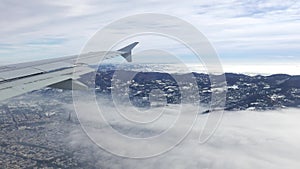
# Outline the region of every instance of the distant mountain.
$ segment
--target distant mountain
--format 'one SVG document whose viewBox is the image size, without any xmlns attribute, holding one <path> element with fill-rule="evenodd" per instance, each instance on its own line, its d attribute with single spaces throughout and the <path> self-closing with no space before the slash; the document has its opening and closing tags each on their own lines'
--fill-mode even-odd
<svg viewBox="0 0 300 169">
<path fill-rule="evenodd" d="M 142 107 L 151 105 L 150 95 L 153 90 L 157 90 L 161 91 L 160 101 L 166 101 L 166 104 L 176 104 L 181 103 L 182 99 L 182 91 L 180 91 L 179 86 L 183 87 L 184 92 L 189 92 L 190 89 L 197 87 L 198 89 L 198 93 L 190 93 L 189 96 L 191 100 L 198 94 L 202 98 L 198 101 L 204 104 L 209 104 L 211 99 L 211 89 L 212 89 L 209 75 L 201 73 L 197 73 L 173 74 L 157 72 L 140 72 L 127 70 L 117 71 L 110 67 L 109 69 L 100 68 L 97 74 L 95 82 L 88 82 L 89 76 L 84 77 L 85 81 L 89 83 L 95 83 L 96 88 L 98 93 L 103 93 L 110 94 L 112 90 L 118 91 L 121 99 L 124 94 L 128 99 L 128 95 L 133 104 Z M 226 73 L 225 74 L 227 85 L 227 92 L 225 110 L 243 110 L 248 109 L 263 110 L 280 108 L 285 107 L 300 107 L 300 76 L 294 76 L 283 74 L 277 74 L 269 76 L 263 76 L 259 75 L 255 76 L 250 76 L 242 74 Z M 191 86 L 191 76 L 193 76 L 193 80 L 196 81 L 196 86 Z M 178 78 L 182 84 L 178 84 Z M 185 98 L 187 101 L 189 98 Z"/>
</svg>

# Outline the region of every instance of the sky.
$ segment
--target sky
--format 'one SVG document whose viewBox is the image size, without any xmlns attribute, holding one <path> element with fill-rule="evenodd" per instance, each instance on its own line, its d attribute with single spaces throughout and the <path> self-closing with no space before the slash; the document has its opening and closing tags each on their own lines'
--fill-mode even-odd
<svg viewBox="0 0 300 169">
<path fill-rule="evenodd" d="M 2 26 L 0 30 L 0 64 L 3 65 L 13 63 L 57 57 L 75 54 L 79 54 L 90 38 L 94 36 L 96 32 L 105 26 L 123 17 L 145 13 L 155 13 L 166 14 L 177 17 L 193 25 L 208 38 L 220 57 L 221 62 L 227 65 L 243 64 L 258 65 L 272 64 L 277 66 L 282 64 L 286 67 L 292 66 L 295 69 L 299 67 L 300 55 L 300 1 L 294 0 L 228 0 L 220 1 L 216 0 L 206 1 L 201 0 L 193 1 L 180 1 L 175 3 L 173 0 L 152 0 L 142 1 L 134 0 L 130 1 L 118 0 L 90 0 L 82 1 L 78 0 L 64 1 L 28 0 L 26 3 L 14 0 L 2 0 L 0 3 L 0 23 Z"/>
</svg>

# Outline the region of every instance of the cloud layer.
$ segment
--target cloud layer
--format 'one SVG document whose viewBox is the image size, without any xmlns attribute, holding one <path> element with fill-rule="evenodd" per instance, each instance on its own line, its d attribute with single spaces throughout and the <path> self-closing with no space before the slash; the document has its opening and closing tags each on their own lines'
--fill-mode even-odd
<svg viewBox="0 0 300 169">
<path fill-rule="evenodd" d="M 176 168 L 180 169 L 185 168 L 203 168 L 216 169 L 223 168 L 227 169 L 243 168 L 247 169 L 260 168 L 271 169 L 288 168 L 295 169 L 300 167 L 299 162 L 299 158 L 300 148 L 298 144 L 300 140 L 300 135 L 298 131 L 300 127 L 297 119 L 300 119 L 299 109 L 285 109 L 281 110 L 258 112 L 254 111 L 226 112 L 225 113 L 218 129 L 210 140 L 203 144 L 199 144 L 198 140 L 201 129 L 206 119 L 209 114 L 199 116 L 195 125 L 188 137 L 180 144 L 168 152 L 151 158 L 139 159 L 122 158 L 111 154 L 95 145 L 80 129 L 72 131 L 70 135 L 67 139 L 70 144 L 75 150 L 75 156 L 80 159 L 98 168 L 131 168 L 129 169 L 145 168 L 149 169 L 156 168 Z M 120 126 L 117 130 L 127 135 L 131 133 L 142 136 L 156 134 L 158 129 L 164 129 L 173 118 L 162 119 L 164 123 L 158 123 L 150 128 L 140 128 L 134 127 L 127 122 L 112 118 L 114 126 Z M 147 151 L 148 148 L 154 148 L 164 144 L 168 144 L 171 140 L 167 139 L 163 139 L 159 142 L 150 144 L 138 151 Z M 116 146 L 123 146 L 118 144 L 118 140 L 113 139 L 106 133 L 102 133 L 98 136 L 104 139 L 111 139 L 110 143 Z M 99 126 L 95 117 L 90 117 L 88 112 L 93 111 L 86 107 L 87 116 L 84 120 L 89 120 L 91 125 Z M 113 115 L 115 111 L 111 104 L 107 103 L 105 110 L 107 115 Z M 169 108 L 168 116 L 172 117 L 178 109 L 174 107 L 176 109 Z M 181 112 L 183 116 L 189 116 L 191 112 L 187 109 Z M 122 105 L 122 111 L 132 111 L 132 108 Z M 123 151 L 130 151 L 125 146 Z M 194 106 L 190 105 L 188 107 L 192 108 Z"/>
<path fill-rule="evenodd" d="M 29 60 L 41 59 L 79 53 L 87 40 L 99 29 L 111 22 L 125 16 L 147 12 L 169 14 L 185 20 L 194 25 L 209 38 L 216 48 L 223 61 L 229 62 L 233 60 L 238 60 L 246 62 L 250 61 L 267 60 L 266 57 L 275 56 L 284 56 L 277 62 L 291 62 L 290 59 L 285 60 L 285 56 L 293 56 L 295 60 L 299 61 L 299 47 L 300 43 L 299 39 L 300 31 L 299 12 L 300 2 L 295 0 L 279 1 L 281 0 L 266 0 L 244 1 L 233 0 L 219 1 L 187 1 L 176 3 L 170 0 L 162 1 L 138 1 L 136 0 L 128 2 L 119 0 L 109 1 L 105 0 L 97 1 L 93 0 L 83 1 L 66 1 L 62 2 L 38 1 L 32 0 L 25 3 L 10 1 L 1 1 L 0 7 L 1 11 L 0 22 L 3 26 L 0 32 L 1 37 L 0 44 L 0 58 L 2 64 Z"/>
</svg>

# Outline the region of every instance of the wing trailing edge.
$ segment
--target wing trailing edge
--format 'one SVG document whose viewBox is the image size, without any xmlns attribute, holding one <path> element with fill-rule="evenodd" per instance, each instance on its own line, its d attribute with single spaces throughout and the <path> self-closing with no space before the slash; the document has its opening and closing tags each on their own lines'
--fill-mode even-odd
<svg viewBox="0 0 300 169">
<path fill-rule="evenodd" d="M 48 87 L 61 89 L 68 90 L 88 90 L 88 86 L 87 86 L 81 82 L 77 80 L 73 79 L 67 79 L 67 80 L 56 83 L 48 86 Z"/>
</svg>

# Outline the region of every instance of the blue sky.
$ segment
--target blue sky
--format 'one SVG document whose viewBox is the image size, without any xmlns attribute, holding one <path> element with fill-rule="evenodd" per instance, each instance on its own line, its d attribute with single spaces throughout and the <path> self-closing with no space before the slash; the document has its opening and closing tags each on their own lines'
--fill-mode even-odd
<svg viewBox="0 0 300 169">
<path fill-rule="evenodd" d="M 25 2 L 13 0 L 2 0 L 0 3 L 0 24 L 2 25 L 0 31 L 0 64 L 6 64 L 34 60 L 57 57 L 79 53 L 89 39 L 100 29 L 109 23 L 123 17 L 147 12 L 167 14 L 180 18 L 192 24 L 208 38 L 217 51 L 222 62 L 226 63 L 257 64 L 268 63 L 283 64 L 299 64 L 300 58 L 300 1 L 294 0 L 287 0 L 283 1 L 277 0 L 228 0 L 194 1 L 154 0 L 141 1 L 137 0 L 128 1 L 120 0 L 92 0 L 80 1 L 82 0 L 63 1 L 29 0 Z"/>
</svg>

